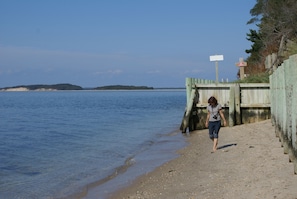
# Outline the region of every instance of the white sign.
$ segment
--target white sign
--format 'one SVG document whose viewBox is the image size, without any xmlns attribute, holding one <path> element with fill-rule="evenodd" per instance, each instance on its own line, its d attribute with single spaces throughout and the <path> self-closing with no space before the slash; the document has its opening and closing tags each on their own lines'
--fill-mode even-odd
<svg viewBox="0 0 297 199">
<path fill-rule="evenodd" d="M 223 55 L 213 55 L 211 56 L 210 57 L 210 61 L 223 61 L 224 57 L 223 59 Z"/>
</svg>

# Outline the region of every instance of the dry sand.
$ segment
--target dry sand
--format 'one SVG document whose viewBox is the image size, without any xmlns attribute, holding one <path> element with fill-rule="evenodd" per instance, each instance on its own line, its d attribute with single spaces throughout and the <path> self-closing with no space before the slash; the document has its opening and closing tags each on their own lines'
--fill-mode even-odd
<svg viewBox="0 0 297 199">
<path fill-rule="evenodd" d="M 276 135 L 270 119 L 262 122 L 231 127 L 225 127 L 221 128 L 219 140 L 219 149 L 216 153 L 211 153 L 212 147 L 212 142 L 208 137 L 208 130 L 195 131 L 187 135 L 190 145 L 178 152 L 180 156 L 156 169 L 152 172 L 140 177 L 125 188 L 110 196 L 111 199 L 148 199 L 152 198 L 169 199 L 221 199 L 225 198 L 234 199 L 297 199 L 297 175 L 294 175 L 293 164 L 289 162 L 289 157 L 285 153 Z"/>
</svg>

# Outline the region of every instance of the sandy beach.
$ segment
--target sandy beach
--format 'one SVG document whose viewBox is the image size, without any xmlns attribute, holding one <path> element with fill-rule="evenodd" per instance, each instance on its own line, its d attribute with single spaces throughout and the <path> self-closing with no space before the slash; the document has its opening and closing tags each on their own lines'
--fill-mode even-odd
<svg viewBox="0 0 297 199">
<path fill-rule="evenodd" d="M 258 123 L 246 124 L 233 127 L 222 127 L 219 136 L 218 152 L 212 153 L 212 142 L 208 137 L 208 130 L 203 130 L 192 132 L 186 135 L 190 145 L 179 151 L 179 157 L 155 169 L 154 171 L 144 175 L 132 182 L 127 183 L 126 187 L 110 196 L 110 199 L 148 199 L 152 198 L 169 199 L 210 199 L 217 198 L 246 199 L 255 198 L 264 199 L 268 198 L 279 199 L 297 199 L 297 175 L 294 175 L 293 164 L 289 162 L 289 156 L 285 154 L 280 141 L 275 135 L 275 132 L 270 120 L 266 120 Z"/>
</svg>

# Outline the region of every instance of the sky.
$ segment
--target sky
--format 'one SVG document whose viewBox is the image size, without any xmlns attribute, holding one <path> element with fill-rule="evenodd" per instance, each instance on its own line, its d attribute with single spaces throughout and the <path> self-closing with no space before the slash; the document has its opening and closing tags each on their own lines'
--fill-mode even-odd
<svg viewBox="0 0 297 199">
<path fill-rule="evenodd" d="M 1 0 L 0 13 L 0 88 L 22 85 L 68 83 L 81 86 L 85 88 L 112 85 L 123 85 L 148 86 L 156 88 L 167 87 L 185 87 L 185 81 L 187 77 L 212 80 L 216 80 L 215 62 L 209 60 L 211 55 L 223 55 L 224 60 L 218 62 L 218 81 L 233 81 L 237 79 L 237 73 L 239 69 L 235 64 L 241 58 L 246 59 L 249 55 L 245 53 L 245 49 L 251 49 L 252 43 L 246 39 L 250 29 L 255 29 L 255 25 L 246 25 L 251 18 L 250 11 L 257 1 L 254 0 L 134 0 Z"/>
</svg>

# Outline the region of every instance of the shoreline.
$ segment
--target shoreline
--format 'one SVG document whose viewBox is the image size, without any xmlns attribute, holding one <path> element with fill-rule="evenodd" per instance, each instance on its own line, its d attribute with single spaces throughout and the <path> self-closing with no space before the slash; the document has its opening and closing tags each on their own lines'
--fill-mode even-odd
<svg viewBox="0 0 297 199">
<path fill-rule="evenodd" d="M 222 127 L 220 132 L 218 150 L 212 154 L 212 143 L 208 136 L 208 129 L 191 132 L 188 137 L 189 145 L 178 151 L 179 156 L 171 161 L 165 163 L 151 172 L 143 175 L 114 193 L 108 195 L 107 199 L 139 199 L 158 198 L 162 199 L 211 198 L 249 198 L 280 198 L 297 199 L 297 175 L 294 175 L 293 164 L 289 162 L 289 157 L 284 153 L 278 138 L 275 136 L 275 132 L 270 120 L 266 120 L 258 123 L 245 124 L 232 127 Z"/>
<path fill-rule="evenodd" d="M 123 167 L 119 167 L 113 174 L 104 179 L 90 184 L 85 187 L 82 192 L 76 193 L 69 196 L 64 199 L 72 198 L 83 199 L 106 199 L 110 195 L 127 186 L 134 182 L 134 180 L 141 176 L 151 172 L 155 169 L 159 167 L 167 162 L 172 160 L 178 157 L 177 151 L 183 148 L 188 145 L 185 137 L 178 129 L 163 135 L 156 139 L 156 142 L 151 145 L 148 150 L 139 151 L 133 157 L 129 158 L 129 162 L 127 166 Z"/>
</svg>

